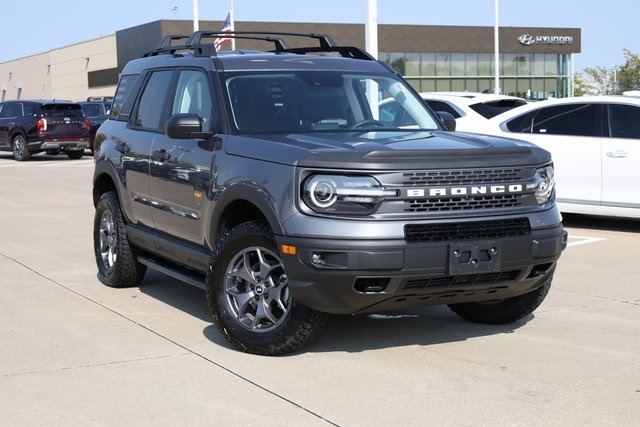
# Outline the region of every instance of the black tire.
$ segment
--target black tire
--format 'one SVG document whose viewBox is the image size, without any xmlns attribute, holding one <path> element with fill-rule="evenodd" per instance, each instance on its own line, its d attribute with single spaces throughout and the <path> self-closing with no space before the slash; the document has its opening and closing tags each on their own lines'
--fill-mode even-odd
<svg viewBox="0 0 640 427">
<path fill-rule="evenodd" d="M 292 352 L 306 345 L 325 325 L 327 316 L 299 304 L 292 298 L 288 288 L 287 279 L 276 243 L 269 225 L 263 221 L 252 221 L 237 226 L 223 237 L 218 244 L 207 277 L 207 301 L 218 328 L 222 334 L 229 342 L 242 351 L 254 354 L 274 356 Z"/>
<path fill-rule="evenodd" d="M 551 286 L 552 279 L 550 277 L 543 285 L 528 293 L 507 299 L 482 302 L 474 302 L 448 305 L 454 312 L 463 318 L 472 322 L 488 324 L 505 324 L 514 322 L 532 313 L 542 302 L 545 298 Z"/>
<path fill-rule="evenodd" d="M 84 154 L 84 150 L 72 150 L 66 152 L 67 155 L 70 159 L 75 160 L 82 158 Z"/>
<path fill-rule="evenodd" d="M 27 142 L 25 136 L 21 134 L 16 134 L 12 140 L 12 146 L 14 159 L 17 161 L 26 161 L 30 160 L 31 156 L 27 146 Z"/>
<path fill-rule="evenodd" d="M 94 239 L 94 252 L 98 269 L 98 279 L 107 286 L 117 288 L 136 286 L 141 282 L 146 271 L 146 267 L 136 261 L 136 255 L 134 250 L 129 244 L 118 199 L 114 192 L 106 192 L 100 198 L 96 206 L 93 235 Z"/>
</svg>

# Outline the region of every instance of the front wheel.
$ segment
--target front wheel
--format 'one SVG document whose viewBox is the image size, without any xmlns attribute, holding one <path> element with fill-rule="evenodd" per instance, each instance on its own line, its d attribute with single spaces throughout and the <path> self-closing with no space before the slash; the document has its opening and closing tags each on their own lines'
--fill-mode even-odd
<svg viewBox="0 0 640 427">
<path fill-rule="evenodd" d="M 28 149 L 26 139 L 22 134 L 17 134 L 12 141 L 12 146 L 14 159 L 18 161 L 27 161 L 31 158 L 31 154 Z"/>
<path fill-rule="evenodd" d="M 134 286 L 140 283 L 146 271 L 146 266 L 137 262 L 135 251 L 129 244 L 118 199 L 114 192 L 106 192 L 100 198 L 96 206 L 93 235 L 94 239 L 94 250 L 98 271 L 98 279 L 107 286 L 118 288 Z"/>
<path fill-rule="evenodd" d="M 248 353 L 264 355 L 280 355 L 296 350 L 307 344 L 322 328 L 326 321 L 326 314 L 317 312 L 297 303 L 290 294 L 287 277 L 277 246 L 270 228 L 265 221 L 252 221 L 237 226 L 223 237 L 219 243 L 207 277 L 207 301 L 218 328 L 225 338 L 237 348 Z"/>
<path fill-rule="evenodd" d="M 532 313 L 542 302 L 545 298 L 550 288 L 552 279 L 550 277 L 543 285 L 530 292 L 514 297 L 501 300 L 497 300 L 482 302 L 474 302 L 448 305 L 454 312 L 463 318 L 472 322 L 488 324 L 505 324 L 514 322 Z"/>
</svg>

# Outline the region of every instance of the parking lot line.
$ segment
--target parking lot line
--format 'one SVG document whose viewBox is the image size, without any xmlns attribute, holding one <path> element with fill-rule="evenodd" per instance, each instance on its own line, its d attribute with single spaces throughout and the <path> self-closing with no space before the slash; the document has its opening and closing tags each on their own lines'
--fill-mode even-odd
<svg viewBox="0 0 640 427">
<path fill-rule="evenodd" d="M 586 244 L 595 243 L 601 241 L 607 240 L 606 238 L 588 237 L 579 236 L 575 236 L 571 235 L 570 237 L 570 241 L 567 245 L 567 247 L 571 247 Z"/>
</svg>

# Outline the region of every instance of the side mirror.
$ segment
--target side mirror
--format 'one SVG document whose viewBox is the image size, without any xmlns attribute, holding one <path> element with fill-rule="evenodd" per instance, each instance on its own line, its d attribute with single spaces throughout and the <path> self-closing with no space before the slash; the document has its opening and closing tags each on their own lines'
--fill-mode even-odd
<svg viewBox="0 0 640 427">
<path fill-rule="evenodd" d="M 436 113 L 441 122 L 444 126 L 446 130 L 451 131 L 455 131 L 456 127 L 456 123 L 455 119 L 451 113 L 444 111 L 436 111 Z"/>
<path fill-rule="evenodd" d="M 207 139 L 214 134 L 211 132 L 202 132 L 202 126 L 201 119 L 197 114 L 186 113 L 182 114 L 174 114 L 167 119 L 165 126 L 165 133 L 169 138 L 178 139 Z"/>
</svg>

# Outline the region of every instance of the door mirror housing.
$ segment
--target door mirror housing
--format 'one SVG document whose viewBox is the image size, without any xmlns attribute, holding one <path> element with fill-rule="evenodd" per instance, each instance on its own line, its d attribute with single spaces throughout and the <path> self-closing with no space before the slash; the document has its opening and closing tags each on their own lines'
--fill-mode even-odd
<svg viewBox="0 0 640 427">
<path fill-rule="evenodd" d="M 451 113 L 444 111 L 436 111 L 436 113 L 441 122 L 444 126 L 446 130 L 451 131 L 455 131 L 456 127 L 456 122 L 454 117 Z"/>
<path fill-rule="evenodd" d="M 213 135 L 213 132 L 203 132 L 201 119 L 197 114 L 189 113 L 182 113 L 180 114 L 174 114 L 167 119 L 165 126 L 165 135 L 174 139 L 207 139 Z"/>
</svg>

